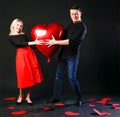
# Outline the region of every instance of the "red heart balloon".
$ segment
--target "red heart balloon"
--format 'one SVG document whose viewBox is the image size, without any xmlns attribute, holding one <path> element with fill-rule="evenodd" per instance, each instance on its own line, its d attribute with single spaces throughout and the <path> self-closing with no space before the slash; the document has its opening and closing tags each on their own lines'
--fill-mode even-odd
<svg viewBox="0 0 120 117">
<path fill-rule="evenodd" d="M 37 40 L 42 40 L 46 41 L 46 39 L 52 39 L 52 35 L 54 36 L 56 40 L 61 40 L 61 39 L 63 35 L 64 29 L 62 25 L 58 23 L 52 23 L 48 25 L 42 24 L 37 24 L 32 28 L 30 33 L 31 35 L 32 40 L 39 39 Z M 48 46 L 44 44 L 42 45 L 36 45 L 36 47 L 38 50 L 40 52 L 45 56 L 48 58 L 48 64 L 50 61 L 50 59 L 52 55 L 56 52 L 59 46 L 53 45 L 55 46 L 48 47 Z"/>
</svg>

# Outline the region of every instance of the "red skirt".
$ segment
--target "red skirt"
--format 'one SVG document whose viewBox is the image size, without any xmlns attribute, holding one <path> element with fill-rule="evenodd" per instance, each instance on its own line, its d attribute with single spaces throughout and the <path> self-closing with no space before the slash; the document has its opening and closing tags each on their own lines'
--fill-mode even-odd
<svg viewBox="0 0 120 117">
<path fill-rule="evenodd" d="M 31 48 L 27 46 L 28 47 L 18 48 L 16 50 L 16 72 L 17 76 L 18 88 L 26 88 L 36 85 L 37 83 L 41 83 L 43 79 L 42 73 L 40 67 L 40 66 L 35 53 Z"/>
</svg>

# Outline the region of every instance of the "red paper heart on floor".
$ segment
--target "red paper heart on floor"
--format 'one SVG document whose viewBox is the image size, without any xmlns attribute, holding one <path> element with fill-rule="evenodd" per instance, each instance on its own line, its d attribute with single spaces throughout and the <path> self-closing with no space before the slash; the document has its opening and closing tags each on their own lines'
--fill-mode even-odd
<svg viewBox="0 0 120 117">
<path fill-rule="evenodd" d="M 48 107 L 46 107 L 42 109 L 45 111 L 48 111 L 52 109 Z"/>
<path fill-rule="evenodd" d="M 103 98 L 100 100 L 95 102 L 102 104 L 104 104 L 108 101 L 112 100 L 112 98 L 109 98 L 105 97 L 107 98 Z"/>
<path fill-rule="evenodd" d="M 120 110 L 120 107 L 114 107 L 115 110 Z"/>
<path fill-rule="evenodd" d="M 89 107 L 95 107 L 95 104 L 89 104 Z"/>
<path fill-rule="evenodd" d="M 89 102 L 91 102 L 96 100 L 96 98 L 92 98 L 87 100 Z"/>
<path fill-rule="evenodd" d="M 53 105 L 58 106 L 62 107 L 66 105 L 62 103 L 56 103 Z"/>
<path fill-rule="evenodd" d="M 81 114 L 79 113 L 70 111 L 66 111 L 65 114 L 68 116 L 79 116 Z"/>
<path fill-rule="evenodd" d="M 64 30 L 63 26 L 61 24 L 57 23 L 52 23 L 48 25 L 42 24 L 37 24 L 32 28 L 30 33 L 31 35 L 32 40 L 36 40 L 35 39 L 46 41 L 46 39 L 52 39 L 52 35 L 54 36 L 56 40 L 61 40 Z M 50 60 L 51 56 L 55 53 L 59 46 L 53 45 L 55 46 L 48 47 L 48 46 L 44 44 L 42 45 L 36 45 L 36 47 L 38 50 L 40 52 L 45 56 L 48 58 L 48 62 L 50 62 Z"/>
<path fill-rule="evenodd" d="M 27 113 L 26 110 L 21 110 L 19 111 L 14 111 L 10 113 L 13 115 L 22 115 Z"/>
<path fill-rule="evenodd" d="M 15 97 L 7 97 L 9 98 L 4 98 L 4 100 L 8 101 L 12 101 L 16 99 Z"/>
<path fill-rule="evenodd" d="M 8 107 L 9 110 L 15 109 L 15 107 L 11 105 L 11 106 Z"/>
<path fill-rule="evenodd" d="M 116 103 L 113 103 L 112 106 L 115 107 L 119 107 L 120 105 L 120 104 Z"/>
<path fill-rule="evenodd" d="M 94 109 L 94 113 L 95 112 L 100 116 L 108 116 L 112 114 L 108 112 L 101 112 L 98 110 L 94 108 L 93 111 Z"/>
</svg>

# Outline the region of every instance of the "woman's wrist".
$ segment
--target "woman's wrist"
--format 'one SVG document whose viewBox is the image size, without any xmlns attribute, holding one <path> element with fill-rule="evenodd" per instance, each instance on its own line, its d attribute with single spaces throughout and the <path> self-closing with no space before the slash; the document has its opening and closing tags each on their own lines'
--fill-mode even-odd
<svg viewBox="0 0 120 117">
<path fill-rule="evenodd" d="M 28 45 L 35 45 L 35 41 L 31 41 L 33 42 L 28 42 Z"/>
</svg>

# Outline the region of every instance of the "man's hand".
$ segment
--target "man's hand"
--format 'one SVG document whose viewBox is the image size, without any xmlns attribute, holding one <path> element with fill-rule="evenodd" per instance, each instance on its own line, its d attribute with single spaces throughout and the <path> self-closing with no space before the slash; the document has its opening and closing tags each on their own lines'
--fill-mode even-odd
<svg viewBox="0 0 120 117">
<path fill-rule="evenodd" d="M 46 45 L 49 47 L 50 47 L 56 44 L 56 40 L 52 34 L 52 40 L 48 39 L 46 39 L 45 44 Z"/>
</svg>

